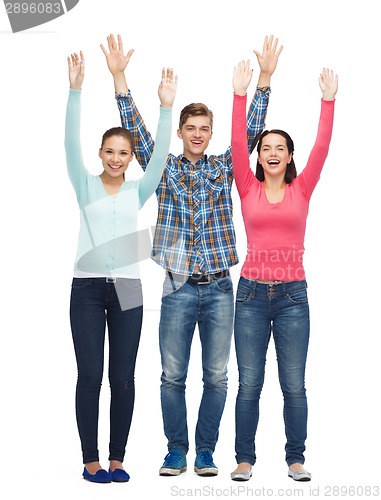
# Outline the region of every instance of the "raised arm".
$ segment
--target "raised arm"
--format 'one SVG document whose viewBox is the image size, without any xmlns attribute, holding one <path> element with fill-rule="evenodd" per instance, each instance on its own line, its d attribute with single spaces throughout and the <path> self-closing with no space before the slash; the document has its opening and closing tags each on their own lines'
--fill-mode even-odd
<svg viewBox="0 0 381 500">
<path fill-rule="evenodd" d="M 256 90 L 249 108 L 247 118 L 247 127 L 248 149 L 251 154 L 253 149 L 255 138 L 264 129 L 269 99 L 271 78 L 276 68 L 279 57 L 283 49 L 283 45 L 278 48 L 278 39 L 271 35 L 270 37 L 266 36 L 263 44 L 262 53 L 255 50 L 253 51 L 257 58 L 260 68 L 260 72 Z"/>
<path fill-rule="evenodd" d="M 108 67 L 113 77 L 117 103 L 121 119 L 122 126 L 130 130 L 134 139 L 134 150 L 136 159 L 143 169 L 146 168 L 153 152 L 154 142 L 150 133 L 147 129 L 131 95 L 130 91 L 127 84 L 125 73 L 126 68 L 134 51 L 133 49 L 129 50 L 125 56 L 121 36 L 108 35 L 107 39 L 108 45 L 108 51 L 101 43 L 101 48 L 105 56 Z"/>
<path fill-rule="evenodd" d="M 246 109 L 247 99 L 247 90 L 252 78 L 252 70 L 250 67 L 250 61 L 242 61 L 234 68 L 233 75 L 233 91 L 234 89 L 232 120 L 232 133 L 231 146 L 232 154 L 233 174 L 240 197 L 243 198 L 254 180 L 254 174 L 251 169 L 247 144 Z"/>
<path fill-rule="evenodd" d="M 76 192 L 78 201 L 79 201 L 80 187 L 86 176 L 88 175 L 83 163 L 82 153 L 80 141 L 80 123 L 81 101 L 81 91 L 84 78 L 84 56 L 81 51 L 79 57 L 76 52 L 67 58 L 70 87 L 66 113 L 65 134 L 65 144 L 67 167 L 70 180 Z"/>
<path fill-rule="evenodd" d="M 173 74 L 173 69 L 162 70 L 162 76 L 158 91 L 160 102 L 160 117 L 157 130 L 154 150 L 144 175 L 141 179 L 139 185 L 139 194 L 141 207 L 145 202 L 153 193 L 157 187 L 164 169 L 169 151 L 172 127 L 172 109 L 177 89 L 177 84 L 178 78 Z"/>
<path fill-rule="evenodd" d="M 109 53 L 102 43 L 100 46 L 106 58 L 107 65 L 113 77 L 115 92 L 117 93 L 128 93 L 128 87 L 125 74 L 125 70 L 135 49 L 129 49 L 126 55 L 124 53 L 123 44 L 121 36 L 117 34 L 117 40 L 113 34 L 110 34 L 107 38 Z"/>
<path fill-rule="evenodd" d="M 308 159 L 307 165 L 299 176 L 302 188 L 304 189 L 307 197 L 310 198 L 319 178 L 326 159 L 328 155 L 330 143 L 332 135 L 333 126 L 335 98 L 338 88 L 338 76 L 333 73 L 333 71 L 324 67 L 319 77 L 319 85 L 322 92 L 321 109 L 319 122 L 316 140 Z"/>
</svg>

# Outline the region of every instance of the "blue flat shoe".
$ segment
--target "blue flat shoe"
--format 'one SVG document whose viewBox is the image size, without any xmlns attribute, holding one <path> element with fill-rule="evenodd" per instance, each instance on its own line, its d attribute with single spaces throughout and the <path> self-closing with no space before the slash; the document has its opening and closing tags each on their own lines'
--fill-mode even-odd
<svg viewBox="0 0 381 500">
<path fill-rule="evenodd" d="M 90 474 L 86 468 L 87 467 L 84 467 L 83 476 L 83 478 L 91 482 L 98 483 L 110 483 L 111 481 L 111 477 L 109 473 L 106 470 L 102 469 L 98 470 L 95 474 Z"/>
<path fill-rule="evenodd" d="M 114 471 L 113 472 L 110 468 L 109 471 L 110 472 L 108 472 L 113 482 L 128 482 L 130 478 L 129 474 L 123 469 L 119 468 L 114 469 Z"/>
</svg>

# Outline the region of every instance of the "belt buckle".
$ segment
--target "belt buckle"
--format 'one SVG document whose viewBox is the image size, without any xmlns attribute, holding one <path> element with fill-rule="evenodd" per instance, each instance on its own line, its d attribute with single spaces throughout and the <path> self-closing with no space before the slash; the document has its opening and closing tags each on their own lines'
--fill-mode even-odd
<svg viewBox="0 0 381 500">
<path fill-rule="evenodd" d="M 193 282 L 199 285 L 211 284 L 209 283 L 211 282 L 210 275 L 199 272 L 201 273 L 193 273 L 193 275 L 191 277 Z M 206 281 L 205 279 L 206 277 Z"/>
<path fill-rule="evenodd" d="M 115 277 L 106 277 L 106 282 L 109 283 L 116 283 L 117 278 Z"/>
</svg>

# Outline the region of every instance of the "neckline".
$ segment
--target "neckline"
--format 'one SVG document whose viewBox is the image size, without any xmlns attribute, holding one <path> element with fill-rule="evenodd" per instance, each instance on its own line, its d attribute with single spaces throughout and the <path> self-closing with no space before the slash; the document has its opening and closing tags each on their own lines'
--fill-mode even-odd
<svg viewBox="0 0 381 500">
<path fill-rule="evenodd" d="M 273 206 L 282 204 L 285 199 L 288 185 L 286 183 L 283 196 L 281 200 L 276 202 L 272 202 L 268 199 L 264 184 L 262 181 L 262 187 L 265 198 L 268 204 Z"/>
<path fill-rule="evenodd" d="M 113 194 L 108 193 L 102 180 L 99 174 L 98 177 L 99 181 L 101 184 L 102 188 L 104 192 L 107 196 L 112 198 L 116 198 L 121 191 L 122 190 L 122 186 L 125 184 L 125 180 L 123 183 L 121 183 L 117 192 Z"/>
</svg>

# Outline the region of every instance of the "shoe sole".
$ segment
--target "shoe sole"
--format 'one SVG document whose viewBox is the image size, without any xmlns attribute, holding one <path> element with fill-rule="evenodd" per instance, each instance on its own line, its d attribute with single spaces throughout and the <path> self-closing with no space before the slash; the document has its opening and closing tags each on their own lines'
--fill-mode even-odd
<svg viewBox="0 0 381 500">
<path fill-rule="evenodd" d="M 231 474 L 231 479 L 234 481 L 248 481 L 251 479 L 252 475 L 253 474 L 247 475 L 243 475 L 242 473 L 238 473 L 236 474 Z"/>
<path fill-rule="evenodd" d="M 300 482 L 304 482 L 312 480 L 310 479 L 312 478 L 307 476 L 305 477 L 301 477 L 300 479 L 296 479 L 293 475 L 289 474 L 288 473 L 288 477 L 294 480 L 295 481 Z"/>
<path fill-rule="evenodd" d="M 179 475 L 187 470 L 187 467 L 184 467 L 180 469 L 166 468 L 161 468 L 159 471 L 159 475 L 162 476 L 175 476 Z"/>
<path fill-rule="evenodd" d="M 204 477 L 210 476 L 214 476 L 218 475 L 218 469 L 212 468 L 200 468 L 194 467 L 194 471 L 200 476 L 206 476 Z"/>
</svg>

